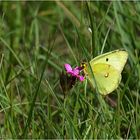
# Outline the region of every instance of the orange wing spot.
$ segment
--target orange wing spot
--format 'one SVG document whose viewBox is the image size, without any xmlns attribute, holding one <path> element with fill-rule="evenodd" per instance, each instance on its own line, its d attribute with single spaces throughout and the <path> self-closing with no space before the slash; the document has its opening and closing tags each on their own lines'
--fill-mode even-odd
<svg viewBox="0 0 140 140">
<path fill-rule="evenodd" d="M 106 73 L 104 76 L 106 79 L 109 75 L 109 73 Z"/>
<path fill-rule="evenodd" d="M 109 75 L 109 73 L 110 65 L 108 65 L 107 69 L 108 73 L 107 71 L 104 76 L 106 79 Z"/>
</svg>

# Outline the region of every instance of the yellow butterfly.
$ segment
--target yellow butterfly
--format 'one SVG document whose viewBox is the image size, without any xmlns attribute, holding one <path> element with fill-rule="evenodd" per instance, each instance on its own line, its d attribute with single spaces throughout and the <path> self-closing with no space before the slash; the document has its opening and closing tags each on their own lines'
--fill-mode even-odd
<svg viewBox="0 0 140 140">
<path fill-rule="evenodd" d="M 106 95 L 110 93 L 115 90 L 118 86 L 121 80 L 121 73 L 123 69 L 128 57 L 128 53 L 126 51 L 118 50 L 114 50 L 116 51 L 109 52 L 98 56 L 93 59 L 88 63 L 90 64 L 84 64 L 84 72 L 89 80 L 89 81 L 94 88 L 97 87 L 98 90 L 100 94 L 105 95 Z"/>
</svg>

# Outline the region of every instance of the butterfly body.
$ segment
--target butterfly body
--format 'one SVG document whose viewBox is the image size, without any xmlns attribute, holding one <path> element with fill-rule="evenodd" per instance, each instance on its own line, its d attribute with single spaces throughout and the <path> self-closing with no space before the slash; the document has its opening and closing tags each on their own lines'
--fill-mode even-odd
<svg viewBox="0 0 140 140">
<path fill-rule="evenodd" d="M 121 73 L 123 69 L 128 57 L 128 53 L 125 51 L 116 50 L 114 51 L 100 55 L 96 57 L 89 62 L 89 64 L 86 64 L 85 69 L 84 67 L 84 72 L 86 73 L 90 83 L 91 83 L 94 88 L 96 87 L 100 94 L 105 95 L 109 94 L 110 93 L 115 90 L 118 86 L 121 80 Z"/>
</svg>

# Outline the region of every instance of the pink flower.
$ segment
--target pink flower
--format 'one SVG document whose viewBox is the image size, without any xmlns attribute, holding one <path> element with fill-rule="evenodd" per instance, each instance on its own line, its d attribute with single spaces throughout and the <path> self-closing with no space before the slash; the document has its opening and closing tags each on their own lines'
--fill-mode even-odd
<svg viewBox="0 0 140 140">
<path fill-rule="evenodd" d="M 71 68 L 70 64 L 64 64 L 64 66 L 66 70 L 67 73 L 77 78 L 79 78 L 80 81 L 83 81 L 84 80 L 84 76 L 82 76 L 80 75 L 81 67 L 75 67 L 73 70 L 72 67 Z"/>
</svg>

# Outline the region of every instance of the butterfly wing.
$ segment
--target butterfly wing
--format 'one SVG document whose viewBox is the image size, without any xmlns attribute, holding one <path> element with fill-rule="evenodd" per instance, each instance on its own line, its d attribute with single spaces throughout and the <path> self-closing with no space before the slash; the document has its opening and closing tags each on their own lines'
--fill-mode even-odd
<svg viewBox="0 0 140 140">
<path fill-rule="evenodd" d="M 88 71 L 88 78 L 91 84 L 94 88 L 97 87 L 97 89 L 102 95 L 106 95 L 110 93 L 117 88 L 121 80 L 121 73 L 113 67 L 112 66 L 107 64 L 99 63 L 100 64 L 95 64 L 93 67 L 91 64 L 91 66 L 93 73 Z"/>
<path fill-rule="evenodd" d="M 128 53 L 125 51 L 116 50 L 114 51 L 100 55 L 101 56 L 96 57 L 89 62 L 90 66 L 86 66 L 84 70 L 87 75 L 90 82 L 93 86 L 95 88 L 96 86 L 98 90 L 102 95 L 106 95 L 110 93 L 115 90 L 118 86 L 121 80 L 121 73 L 123 69 L 128 57 Z M 91 66 L 91 71 L 90 69 Z"/>
<path fill-rule="evenodd" d="M 100 63 L 102 63 L 107 64 L 112 66 L 121 73 L 123 69 L 128 57 L 128 53 L 126 51 L 117 50 L 107 53 L 101 55 L 96 57 L 90 61 L 90 64 L 94 65 Z"/>
</svg>

